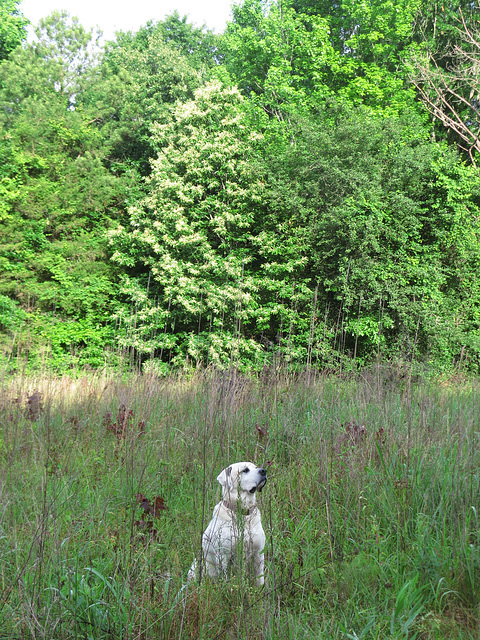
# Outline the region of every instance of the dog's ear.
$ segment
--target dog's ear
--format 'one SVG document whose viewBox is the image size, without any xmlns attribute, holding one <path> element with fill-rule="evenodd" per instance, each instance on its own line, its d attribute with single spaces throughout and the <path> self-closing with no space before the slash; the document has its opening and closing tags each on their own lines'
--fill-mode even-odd
<svg viewBox="0 0 480 640">
<path fill-rule="evenodd" d="M 232 467 L 231 466 L 225 469 L 218 475 L 217 480 L 221 485 L 223 487 L 227 487 L 229 491 L 230 490 L 232 489 L 233 485 L 231 478 Z"/>
</svg>

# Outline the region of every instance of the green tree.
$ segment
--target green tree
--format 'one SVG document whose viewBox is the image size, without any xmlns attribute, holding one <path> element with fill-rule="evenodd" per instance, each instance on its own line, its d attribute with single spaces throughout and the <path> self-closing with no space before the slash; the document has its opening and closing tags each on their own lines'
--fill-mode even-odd
<svg viewBox="0 0 480 640">
<path fill-rule="evenodd" d="M 160 28 L 155 29 L 147 27 L 136 33 L 117 33 L 117 41 L 108 43 L 99 71 L 100 76 L 95 90 L 88 92 L 89 105 L 94 109 L 97 122 L 110 140 L 112 165 L 115 171 L 135 170 L 146 176 L 150 170 L 149 161 L 156 153 L 151 133 L 152 123 L 168 121 L 177 100 L 183 101 L 191 99 L 194 91 L 202 82 L 201 73 L 191 65 L 189 60 L 172 46 L 166 44 Z"/>
<path fill-rule="evenodd" d="M 280 2 L 266 3 L 261 0 L 247 0 L 234 7 L 234 23 L 229 24 L 224 38 L 225 62 L 228 70 L 247 94 L 253 92 L 286 101 L 284 108 L 293 100 L 293 90 L 310 97 L 310 103 L 321 102 L 326 96 L 335 94 L 350 104 L 367 106 L 373 113 L 395 115 L 414 107 L 415 92 L 406 80 L 407 73 L 403 61 L 406 52 L 416 46 L 413 40 L 413 31 L 420 0 L 399 0 L 387 3 L 379 0 L 371 3 L 360 3 L 348 0 L 333 4 L 305 2 Z"/>
<path fill-rule="evenodd" d="M 137 42 L 144 41 L 148 47 L 148 40 L 154 36 L 160 36 L 163 43 L 176 50 L 183 56 L 188 56 L 188 61 L 191 66 L 201 70 L 205 67 L 212 67 L 218 63 L 218 37 L 204 26 L 199 28 L 190 23 L 185 14 L 182 18 L 176 9 L 172 14 L 167 15 L 164 20 L 156 22 L 150 22 L 136 33 L 134 37 Z"/>
<path fill-rule="evenodd" d="M 414 95 L 406 81 L 406 70 L 403 63 L 404 54 L 413 47 L 413 30 L 421 0 L 393 0 L 388 2 L 377 0 L 367 3 L 359 3 L 354 0 L 342 0 L 340 11 L 332 20 L 332 28 L 336 31 L 341 61 L 332 80 L 340 96 L 344 97 L 352 104 L 362 104 L 375 111 L 379 110 L 387 115 L 394 115 L 412 107 Z"/>
<path fill-rule="evenodd" d="M 19 0 L 0 0 L 0 61 L 5 59 L 16 48 L 26 39 L 26 28 L 28 21 L 23 15 L 18 8 Z"/>
<path fill-rule="evenodd" d="M 29 321 L 39 343 L 46 338 L 37 334 L 40 330 L 47 336 L 52 322 L 68 320 L 72 323 L 87 321 L 92 327 L 101 326 L 110 316 L 108 309 L 115 290 L 114 265 L 108 261 L 104 231 L 122 214 L 129 187 L 128 181 L 111 173 L 105 165 L 108 146 L 91 113 L 82 106 L 82 93 L 90 84 L 95 61 L 90 55 L 90 38 L 75 20 L 70 21 L 66 14 L 55 14 L 40 24 L 38 42 L 16 50 L 0 66 L 0 124 L 1 148 L 0 188 L 2 192 L 0 256 L 0 292 L 19 302 L 30 313 Z"/>
<path fill-rule="evenodd" d="M 468 344 L 473 359 L 478 361 L 479 334 L 477 322 L 480 300 L 475 278 L 479 266 L 477 245 L 479 234 L 480 179 L 475 170 L 462 165 L 455 152 L 444 145 L 432 144 L 420 118 L 414 112 L 404 119 L 376 117 L 364 109 L 345 110 L 332 107 L 310 119 L 299 121 L 294 146 L 282 157 L 275 158 L 272 149 L 270 186 L 266 190 L 268 208 L 271 197 L 289 207 L 292 227 L 303 227 L 309 280 L 316 287 L 317 325 L 313 330 L 312 350 L 324 348 L 326 336 L 336 334 L 343 339 L 336 344 L 345 352 L 364 360 L 380 352 L 387 356 L 426 357 L 433 355 L 450 364 Z M 322 318 L 330 319 L 326 326 Z"/>
<path fill-rule="evenodd" d="M 228 24 L 221 46 L 226 68 L 246 96 L 258 96 L 258 101 L 267 112 L 282 119 L 283 112 L 306 103 L 310 96 L 322 97 L 326 94 L 325 80 L 329 65 L 336 65 L 336 56 L 328 41 L 328 21 L 322 17 L 299 14 L 292 9 L 279 3 L 266 3 L 261 0 L 246 0 L 242 4 L 233 6 L 233 22 Z"/>
</svg>

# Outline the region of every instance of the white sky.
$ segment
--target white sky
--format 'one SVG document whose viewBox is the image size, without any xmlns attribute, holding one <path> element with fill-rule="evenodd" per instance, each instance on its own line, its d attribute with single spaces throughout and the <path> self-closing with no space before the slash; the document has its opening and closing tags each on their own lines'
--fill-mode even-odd
<svg viewBox="0 0 480 640">
<path fill-rule="evenodd" d="M 20 11 L 35 25 L 54 10 L 65 10 L 72 16 L 76 16 L 84 28 L 99 27 L 102 31 L 106 40 L 113 39 L 115 31 L 136 31 L 150 20 L 156 21 L 161 20 L 176 9 L 182 17 L 187 14 L 189 21 L 199 27 L 205 24 L 209 28 L 220 34 L 224 30 L 226 22 L 231 16 L 231 0 L 22 0 L 19 6 Z"/>
</svg>

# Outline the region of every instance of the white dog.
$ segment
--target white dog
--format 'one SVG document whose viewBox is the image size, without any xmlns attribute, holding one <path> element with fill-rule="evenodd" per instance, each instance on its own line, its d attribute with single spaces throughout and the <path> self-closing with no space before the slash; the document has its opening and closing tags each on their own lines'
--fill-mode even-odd
<svg viewBox="0 0 480 640">
<path fill-rule="evenodd" d="M 237 553 L 239 546 L 243 546 L 247 566 L 252 566 L 258 585 L 264 585 L 264 561 L 263 552 L 266 538 L 261 522 L 260 512 L 256 503 L 256 490 L 261 491 L 267 482 L 267 474 L 265 469 L 259 468 L 251 462 L 238 462 L 221 471 L 217 479 L 222 486 L 223 500 L 215 506 L 213 516 L 202 537 L 203 568 L 211 578 L 222 576 L 227 577 L 229 568 Z M 188 574 L 188 580 L 196 578 L 197 563 L 195 560 Z"/>
</svg>

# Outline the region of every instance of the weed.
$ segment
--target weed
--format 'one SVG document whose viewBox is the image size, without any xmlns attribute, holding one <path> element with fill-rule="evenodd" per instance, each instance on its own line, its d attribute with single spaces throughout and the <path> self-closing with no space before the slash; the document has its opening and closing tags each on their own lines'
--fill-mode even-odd
<svg viewBox="0 0 480 640">
<path fill-rule="evenodd" d="M 134 524 L 138 529 L 141 532 L 148 535 L 154 539 L 158 533 L 154 526 L 156 518 L 160 518 L 162 511 L 168 509 L 163 498 L 159 496 L 155 496 L 151 501 L 142 494 L 138 492 L 135 496 L 137 505 L 143 512 L 140 519 L 135 521 Z"/>
<path fill-rule="evenodd" d="M 36 420 L 43 413 L 44 409 L 42 399 L 42 394 L 38 390 L 34 390 L 32 394 L 28 396 L 26 402 L 26 406 L 24 410 L 25 416 L 32 422 Z"/>
<path fill-rule="evenodd" d="M 145 423 L 143 420 L 138 422 L 135 427 L 133 408 L 128 410 L 124 404 L 120 404 L 117 411 L 115 423 L 113 421 L 111 412 L 105 412 L 102 422 L 108 432 L 116 436 L 117 440 L 120 440 L 126 438 L 128 434 L 136 430 L 138 434 L 143 434 L 145 430 Z"/>
</svg>

